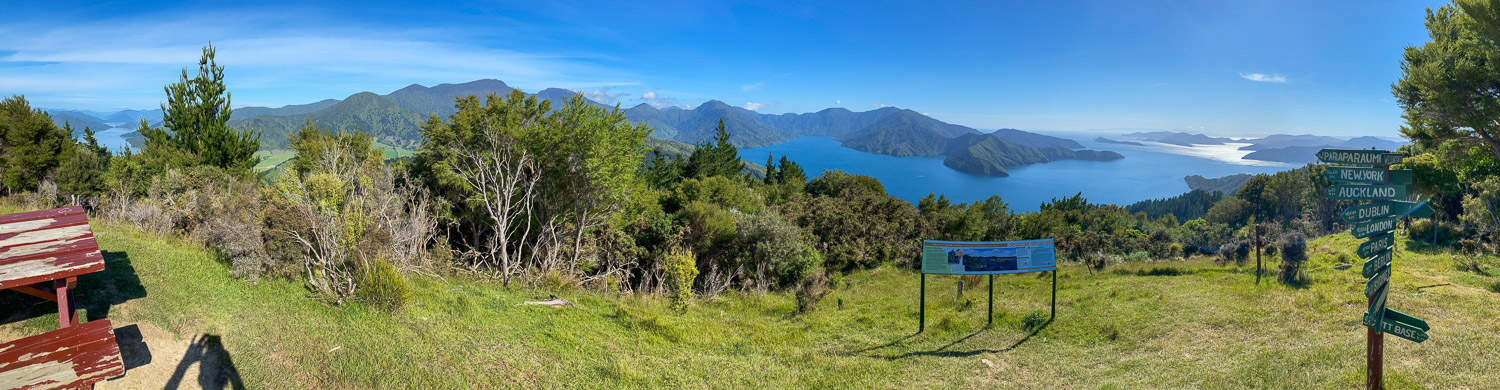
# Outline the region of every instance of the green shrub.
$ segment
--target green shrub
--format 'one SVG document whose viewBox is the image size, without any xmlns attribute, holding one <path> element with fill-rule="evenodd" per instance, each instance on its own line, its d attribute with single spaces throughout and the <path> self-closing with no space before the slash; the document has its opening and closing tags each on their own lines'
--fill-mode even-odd
<svg viewBox="0 0 1500 390">
<path fill-rule="evenodd" d="M 1302 272 L 1302 268 L 1308 257 L 1305 237 L 1300 233 L 1294 233 L 1286 234 L 1283 239 L 1281 245 L 1281 254 L 1282 260 L 1278 280 L 1285 284 L 1294 285 L 1306 281 Z"/>
<path fill-rule="evenodd" d="M 819 253 L 808 244 L 803 232 L 800 228 L 785 221 L 780 215 L 773 212 L 765 212 L 756 214 L 738 214 L 736 220 L 737 238 L 739 242 L 736 258 L 748 257 L 749 263 L 744 266 L 754 271 L 755 285 L 764 288 L 797 286 L 814 268 L 821 265 L 822 259 Z M 722 270 L 730 265 L 719 265 Z"/>
<path fill-rule="evenodd" d="M 1041 311 L 1032 311 L 1022 319 L 1022 325 L 1025 330 L 1032 331 L 1039 330 L 1048 320 L 1047 315 Z"/>
<path fill-rule="evenodd" d="M 397 310 L 406 303 L 411 293 L 409 284 L 388 260 L 382 258 L 378 258 L 370 262 L 363 271 L 360 283 L 356 293 L 360 301 L 384 311 L 393 312 Z"/>
<path fill-rule="evenodd" d="M 1150 260 L 1151 256 L 1150 252 L 1146 251 L 1135 251 L 1129 253 L 1122 258 L 1122 260 L 1127 261 L 1145 261 Z"/>
<path fill-rule="evenodd" d="M 685 311 L 689 302 L 693 297 L 693 284 L 699 272 L 696 266 L 696 259 L 693 252 L 679 248 L 669 251 L 665 256 L 668 284 L 674 310 L 681 312 Z"/>
<path fill-rule="evenodd" d="M 817 270 L 801 281 L 800 285 L 795 294 L 797 306 L 796 312 L 800 314 L 809 312 L 816 308 L 816 306 L 830 291 L 828 287 L 829 283 L 825 272 Z"/>
<path fill-rule="evenodd" d="M 1449 246 L 1454 245 L 1456 241 L 1460 239 L 1462 235 L 1459 233 L 1457 225 L 1447 222 L 1435 222 L 1429 218 L 1412 220 L 1407 231 L 1407 235 L 1411 240 L 1416 241 L 1443 246 Z"/>
</svg>

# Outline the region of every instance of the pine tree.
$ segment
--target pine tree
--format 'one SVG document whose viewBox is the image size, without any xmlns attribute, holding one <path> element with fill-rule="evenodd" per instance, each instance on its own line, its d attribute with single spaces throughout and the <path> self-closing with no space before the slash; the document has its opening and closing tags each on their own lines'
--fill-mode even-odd
<svg viewBox="0 0 1500 390">
<path fill-rule="evenodd" d="M 743 164 L 738 155 L 736 147 L 729 143 L 730 136 L 725 127 L 724 123 L 721 118 L 717 125 L 717 132 L 712 144 L 699 144 L 688 158 L 688 176 L 695 177 L 730 176 L 737 176 L 743 168 Z"/>
<path fill-rule="evenodd" d="M 808 179 L 803 169 L 798 164 L 784 156 L 780 159 L 777 179 L 779 182 L 786 183 L 805 184 Z"/>
<path fill-rule="evenodd" d="M 769 153 L 764 168 L 765 166 L 765 175 L 763 179 L 763 184 L 772 184 L 776 182 L 778 178 L 778 174 L 775 167 L 773 157 Z"/>
<path fill-rule="evenodd" d="M 63 153 L 70 144 L 69 140 L 71 136 L 66 130 L 57 127 L 46 113 L 38 109 L 32 109 L 23 96 L 13 96 L 0 103 L 0 184 L 10 191 L 28 191 L 34 189 L 42 179 L 60 164 Z"/>
<path fill-rule="evenodd" d="M 212 165 L 233 172 L 247 173 L 259 161 L 254 155 L 259 147 L 260 132 L 238 131 L 229 127 L 226 122 L 231 118 L 230 97 L 224 83 L 224 68 L 214 63 L 215 49 L 211 45 L 204 47 L 197 75 L 190 79 L 186 68 L 181 71 L 180 81 L 166 86 L 167 102 L 162 105 L 164 129 L 149 128 L 142 122 L 141 133 L 146 139 L 146 153 L 153 156 L 155 161 L 169 165 Z"/>
</svg>

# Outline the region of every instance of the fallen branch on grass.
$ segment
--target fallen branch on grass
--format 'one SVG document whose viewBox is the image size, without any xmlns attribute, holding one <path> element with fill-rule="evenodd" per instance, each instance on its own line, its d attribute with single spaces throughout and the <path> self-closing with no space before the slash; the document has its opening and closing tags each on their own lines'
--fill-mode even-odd
<svg viewBox="0 0 1500 390">
<path fill-rule="evenodd" d="M 577 307 L 573 303 L 564 299 L 557 297 L 554 295 L 549 295 L 549 299 L 541 301 L 525 301 L 520 305 L 537 305 L 555 307 Z"/>
<path fill-rule="evenodd" d="M 1419 290 L 1427 288 L 1435 287 L 1444 286 L 1450 285 L 1450 283 L 1441 283 L 1443 284 L 1438 284 L 1426 286 L 1422 286 L 1417 288 Z"/>
</svg>

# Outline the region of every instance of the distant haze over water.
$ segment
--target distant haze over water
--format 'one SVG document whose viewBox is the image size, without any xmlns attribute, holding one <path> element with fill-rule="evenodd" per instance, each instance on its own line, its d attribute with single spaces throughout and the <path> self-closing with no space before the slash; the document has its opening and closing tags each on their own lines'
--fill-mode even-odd
<svg viewBox="0 0 1500 390">
<path fill-rule="evenodd" d="M 843 147 L 834 139 L 823 137 L 802 137 L 782 144 L 741 150 L 742 159 L 758 163 L 765 161 L 768 154 L 779 157 L 784 155 L 801 165 L 811 178 L 830 168 L 877 178 L 891 195 L 915 203 L 928 193 L 939 193 L 956 202 L 973 202 L 994 195 L 1000 195 L 1014 211 L 1034 211 L 1044 202 L 1081 192 L 1090 202 L 1126 205 L 1143 200 L 1170 197 L 1190 191 L 1183 179 L 1191 174 L 1213 178 L 1242 173 L 1269 173 L 1292 169 L 1299 165 L 1239 159 L 1249 151 L 1236 150 L 1240 145 L 1201 145 L 1190 147 L 1153 143 L 1137 146 L 1099 143 L 1088 137 L 1067 134 L 1088 149 L 1115 151 L 1124 155 L 1124 159 L 1106 162 L 1068 160 L 1032 165 L 1011 169 L 1009 177 L 989 177 L 964 174 L 943 166 L 942 158 L 895 157 L 862 152 Z"/>
</svg>

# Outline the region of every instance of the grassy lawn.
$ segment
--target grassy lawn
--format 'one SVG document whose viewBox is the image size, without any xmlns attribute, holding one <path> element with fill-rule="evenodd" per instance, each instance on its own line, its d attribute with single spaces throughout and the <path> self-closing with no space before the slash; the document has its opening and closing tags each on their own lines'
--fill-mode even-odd
<svg viewBox="0 0 1500 390">
<path fill-rule="evenodd" d="M 408 149 L 396 146 L 389 145 L 381 142 L 374 142 L 374 147 L 383 149 L 385 153 L 385 158 L 388 160 L 413 156 L 418 153 L 416 150 Z"/>
<path fill-rule="evenodd" d="M 295 157 L 295 151 L 288 149 L 277 149 L 275 150 L 263 150 L 255 152 L 255 156 L 261 159 L 259 163 L 252 168 L 254 172 L 259 173 L 273 168 Z"/>
<path fill-rule="evenodd" d="M 1206 259 L 1120 265 L 1095 274 L 1069 264 L 1060 272 L 1056 319 L 1032 333 L 1022 325 L 1027 314 L 1047 312 L 1050 279 L 1041 273 L 995 277 L 995 326 L 985 330 L 984 283 L 966 287 L 962 303 L 955 299 L 957 277 L 928 276 L 927 332 L 913 336 L 917 323 L 918 274 L 891 266 L 847 276 L 811 315 L 792 316 L 795 304 L 789 294 L 737 293 L 696 302 L 684 315 L 672 312 L 665 299 L 573 290 L 508 289 L 471 279 L 415 277 L 413 302 L 395 315 L 353 304 L 335 306 L 312 300 L 301 283 L 274 279 L 251 283 L 228 276 L 228 267 L 197 246 L 177 238 L 150 236 L 110 222 L 93 224 L 109 270 L 81 280 L 81 299 L 91 318 L 106 315 L 117 323 L 145 321 L 186 338 L 199 334 L 218 335 L 249 388 L 731 387 L 736 388 L 1347 388 L 1363 386 L 1365 329 L 1359 323 L 1365 304 L 1358 268 L 1334 270 L 1335 252 L 1350 252 L 1358 242 L 1346 234 L 1313 241 L 1306 288 L 1278 285 L 1271 273 L 1256 287 L 1253 260 L 1244 266 L 1219 266 Z M 1395 262 L 1389 306 L 1428 320 L 1431 339 L 1421 345 L 1387 336 L 1386 378 L 1391 388 L 1479 388 L 1500 381 L 1500 278 L 1458 269 L 1458 257 L 1442 252 L 1412 253 L 1403 247 Z M 575 301 L 577 310 L 517 305 L 550 293 Z M 44 316 L 4 325 L 15 330 L 51 329 L 56 317 Z M 1500 274 L 1500 260 L 1484 257 L 1481 270 Z M 0 307 L 22 300 L 5 292 Z"/>
</svg>

